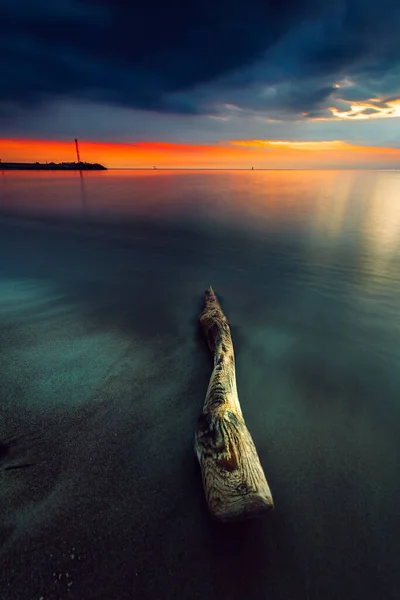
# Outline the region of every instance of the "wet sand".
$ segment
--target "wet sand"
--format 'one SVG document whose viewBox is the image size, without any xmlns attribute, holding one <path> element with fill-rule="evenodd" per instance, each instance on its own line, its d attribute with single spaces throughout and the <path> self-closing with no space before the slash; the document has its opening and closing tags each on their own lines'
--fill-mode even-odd
<svg viewBox="0 0 400 600">
<path fill-rule="evenodd" d="M 138 225 L 114 235 L 75 224 L 53 225 L 42 222 L 3 218 L 0 224 L 0 502 L 2 517 L 0 528 L 2 600 L 175 598 L 205 599 L 325 599 L 394 598 L 398 582 L 398 492 L 397 407 L 392 406 L 389 391 L 386 417 L 373 397 L 386 378 L 383 366 L 373 383 L 367 369 L 373 357 L 363 352 L 364 383 L 353 377 L 352 363 L 341 361 L 338 345 L 335 369 L 341 368 L 339 388 L 313 339 L 301 336 L 301 299 L 297 299 L 298 313 L 289 309 L 283 279 L 294 276 L 300 264 L 277 254 L 271 264 L 264 258 L 272 249 L 268 242 L 205 230 Z M 210 357 L 198 331 L 196 320 L 205 287 L 212 284 L 219 293 L 232 326 L 237 362 L 239 392 L 246 421 L 254 437 L 277 507 L 275 513 L 259 521 L 223 527 L 208 518 L 193 446 L 194 428 L 202 406 L 211 369 Z M 324 324 L 321 339 L 338 323 Z M 370 398 L 367 408 L 359 404 L 360 396 Z M 269 283 L 275 275 L 275 296 Z"/>
</svg>

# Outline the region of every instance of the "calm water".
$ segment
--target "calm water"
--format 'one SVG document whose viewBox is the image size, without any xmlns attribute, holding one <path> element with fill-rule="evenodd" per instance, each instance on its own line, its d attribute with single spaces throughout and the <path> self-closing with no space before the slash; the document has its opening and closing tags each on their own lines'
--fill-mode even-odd
<svg viewBox="0 0 400 600">
<path fill-rule="evenodd" d="M 168 598 L 291 599 L 397 599 L 400 587 L 399 439 L 400 429 L 400 172 L 244 171 L 111 171 L 103 173 L 0 173 L 0 339 L 3 369 L 0 379 L 4 399 L 0 414 L 0 465 L 34 462 L 35 467 L 3 471 L 0 505 L 7 507 L 0 535 L 7 598 Z M 211 366 L 195 324 L 205 287 L 214 285 L 232 326 L 236 354 L 239 396 L 275 498 L 276 512 L 270 519 L 223 528 L 211 523 L 205 511 L 199 475 L 192 453 L 192 436 L 204 397 Z"/>
</svg>

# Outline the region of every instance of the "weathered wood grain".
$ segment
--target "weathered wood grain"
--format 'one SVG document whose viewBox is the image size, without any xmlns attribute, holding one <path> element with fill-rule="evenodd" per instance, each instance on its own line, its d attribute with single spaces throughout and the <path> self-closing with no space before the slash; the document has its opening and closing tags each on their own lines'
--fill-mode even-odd
<svg viewBox="0 0 400 600">
<path fill-rule="evenodd" d="M 273 499 L 254 444 L 243 417 L 237 392 L 234 353 L 229 324 L 211 287 L 205 292 L 205 306 L 199 318 L 201 326 L 214 360 L 214 368 L 210 379 L 202 414 L 199 419 L 195 439 L 195 449 L 201 468 L 205 494 L 210 513 L 220 521 L 233 521 L 257 516 L 273 508 Z"/>
</svg>

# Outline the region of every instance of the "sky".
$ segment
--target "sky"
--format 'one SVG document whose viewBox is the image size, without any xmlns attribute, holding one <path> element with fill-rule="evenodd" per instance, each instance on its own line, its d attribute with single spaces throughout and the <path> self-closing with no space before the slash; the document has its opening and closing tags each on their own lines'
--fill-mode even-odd
<svg viewBox="0 0 400 600">
<path fill-rule="evenodd" d="M 124 0 L 0 0 L 0 158 L 4 161 L 69 161 L 75 159 L 73 139 L 79 137 L 82 159 L 112 167 L 149 167 L 284 168 L 398 168 L 400 164 L 400 1 L 394 0 L 201 0 L 137 3 Z"/>
</svg>

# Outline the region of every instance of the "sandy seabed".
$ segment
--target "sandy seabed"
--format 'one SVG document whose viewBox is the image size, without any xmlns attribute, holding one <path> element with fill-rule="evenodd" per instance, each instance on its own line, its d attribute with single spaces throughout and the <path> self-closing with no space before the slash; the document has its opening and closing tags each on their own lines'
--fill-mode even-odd
<svg viewBox="0 0 400 600">
<path fill-rule="evenodd" d="M 5 219 L 0 223 L 0 567 L 2 600 L 46 600 L 69 598 L 78 600 L 178 599 L 358 599 L 395 598 L 399 549 L 397 427 L 394 421 L 398 409 L 391 404 L 393 381 L 386 389 L 388 420 L 379 417 L 379 409 L 369 397 L 386 381 L 383 367 L 373 388 L 368 370 L 374 357 L 366 352 L 355 358 L 355 344 L 344 358 L 338 337 L 332 340 L 336 358 L 323 359 L 321 349 L 332 324 L 321 324 L 322 332 L 311 329 L 316 309 L 303 297 L 285 293 L 287 282 L 296 275 L 299 263 L 276 252 L 271 265 L 266 258 L 271 249 L 266 242 L 203 231 L 135 228 L 129 233 L 114 235 L 81 226 Z M 204 290 L 210 283 L 218 291 L 232 327 L 237 359 L 239 393 L 247 423 L 252 432 L 277 504 L 275 514 L 256 522 L 221 527 L 208 519 L 199 472 L 193 451 L 193 436 L 212 365 L 195 323 Z M 334 384 L 337 373 L 344 386 Z M 353 373 L 364 373 L 364 383 Z"/>
</svg>

